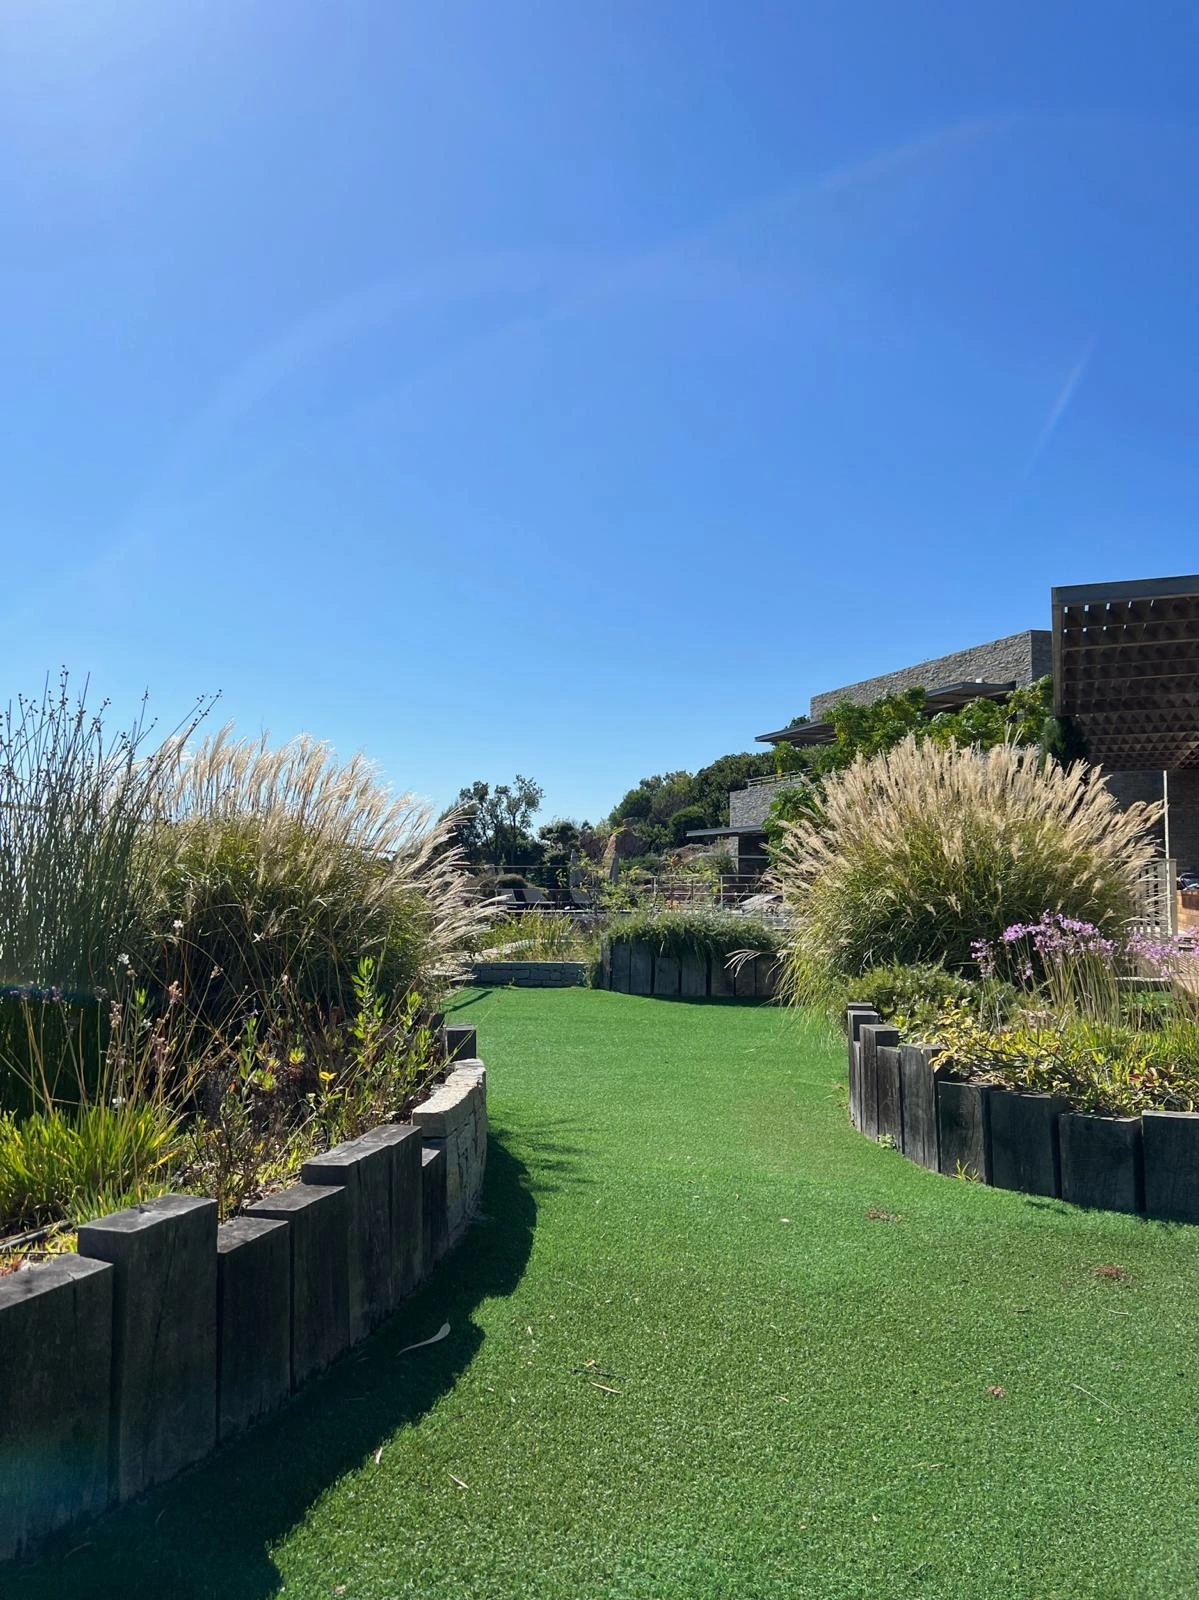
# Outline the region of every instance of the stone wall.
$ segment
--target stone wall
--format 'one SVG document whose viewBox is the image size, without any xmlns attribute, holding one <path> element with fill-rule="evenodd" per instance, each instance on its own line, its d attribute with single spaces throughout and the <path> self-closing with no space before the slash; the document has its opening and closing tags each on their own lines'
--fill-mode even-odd
<svg viewBox="0 0 1199 1600">
<path fill-rule="evenodd" d="M 868 705 L 885 696 L 915 687 L 923 687 L 930 691 L 939 687 L 971 680 L 1026 685 L 1052 674 L 1052 637 L 1049 630 L 1030 630 L 919 663 L 913 666 L 814 696 L 811 701 L 810 713 L 813 720 L 821 719 L 843 700 Z"/>
<path fill-rule="evenodd" d="M 479 1202 L 487 1148 L 486 1073 L 481 1060 L 460 1060 L 408 1124 L 387 1124 L 305 1163 L 301 1182 L 248 1208 L 245 1214 L 218 1227 L 214 1201 L 192 1196 L 166 1196 L 90 1223 L 79 1230 L 78 1253 L 0 1277 L 0 1357 L 5 1379 L 4 1419 L 0 1427 L 0 1561 L 27 1553 L 61 1527 L 86 1520 L 176 1474 L 271 1410 L 390 1316 L 461 1236 Z"/>
<path fill-rule="evenodd" d="M 589 978 L 588 964 L 584 962 L 556 961 L 506 961 L 502 962 L 477 962 L 473 968 L 470 982 L 481 987 L 515 986 L 520 987 L 567 987 L 586 986 Z"/>
<path fill-rule="evenodd" d="M 729 826 L 737 829 L 756 830 L 764 827 L 772 803 L 779 789 L 795 782 L 794 778 L 783 778 L 771 783 L 765 783 L 729 792 Z"/>
</svg>

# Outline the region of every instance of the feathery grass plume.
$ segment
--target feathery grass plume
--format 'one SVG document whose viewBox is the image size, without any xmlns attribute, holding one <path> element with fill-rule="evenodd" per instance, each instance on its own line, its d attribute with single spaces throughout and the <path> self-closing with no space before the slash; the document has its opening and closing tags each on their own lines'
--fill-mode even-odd
<svg viewBox="0 0 1199 1600">
<path fill-rule="evenodd" d="M 177 982 L 189 1005 L 213 1017 L 246 1011 L 287 984 L 296 1002 L 354 1010 L 353 975 L 364 958 L 372 958 L 381 989 L 395 993 L 417 986 L 429 1000 L 464 968 L 464 951 L 490 912 L 472 893 L 460 852 L 451 846 L 454 812 L 434 824 L 431 811 L 408 795 L 394 795 L 361 754 L 339 765 L 329 745 L 304 736 L 272 750 L 267 740 L 236 740 L 227 726 L 192 753 L 179 744 L 162 823 L 152 835 L 161 946 L 154 968 L 162 985 Z"/>
<path fill-rule="evenodd" d="M 986 751 L 907 739 L 889 752 L 857 763 L 826 782 L 823 819 L 800 819 L 784 826 L 770 875 L 796 917 L 787 955 L 789 988 L 796 999 L 822 999 L 840 979 L 891 963 L 942 963 L 955 971 L 970 968 L 974 941 L 997 938 L 1012 923 L 1034 921 L 1047 911 L 1061 912 L 1109 929 L 1123 924 L 1135 911 L 1137 877 L 1157 851 L 1149 831 L 1161 807 L 1138 804 L 1121 811 L 1098 769 L 1078 763 L 1065 768 L 1044 762 L 1037 751 L 1001 745 Z"/>
</svg>

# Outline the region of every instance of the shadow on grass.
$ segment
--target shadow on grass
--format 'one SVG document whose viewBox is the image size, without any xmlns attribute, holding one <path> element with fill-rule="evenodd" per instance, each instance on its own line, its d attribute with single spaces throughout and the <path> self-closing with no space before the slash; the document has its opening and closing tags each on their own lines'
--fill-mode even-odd
<svg viewBox="0 0 1199 1600">
<path fill-rule="evenodd" d="M 283 1410 L 176 1481 L 92 1525 L 62 1536 L 38 1563 L 0 1569 L 0 1591 L 7 1600 L 225 1600 L 264 1600 L 280 1592 L 281 1580 L 269 1550 L 293 1528 L 324 1491 L 346 1473 L 362 1465 L 398 1427 L 418 1421 L 455 1383 L 482 1345 L 483 1334 L 470 1318 L 482 1299 L 510 1294 L 520 1282 L 531 1251 L 537 1208 L 528 1171 L 492 1131 L 479 1220 L 423 1287 L 380 1332 L 293 1398 Z M 443 1343 L 399 1357 L 402 1347 L 433 1334 L 447 1320 L 453 1331 Z"/>
</svg>

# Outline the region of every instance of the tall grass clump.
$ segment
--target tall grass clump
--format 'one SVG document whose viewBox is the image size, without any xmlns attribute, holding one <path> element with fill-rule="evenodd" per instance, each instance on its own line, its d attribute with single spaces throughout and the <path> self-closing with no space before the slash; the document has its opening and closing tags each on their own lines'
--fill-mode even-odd
<svg viewBox="0 0 1199 1600">
<path fill-rule="evenodd" d="M 90 992 L 109 983 L 116 954 L 136 950 L 144 929 L 143 909 L 151 891 L 152 866 L 139 846 L 181 742 L 194 730 L 202 708 L 176 738 L 151 749 L 144 712 L 115 734 L 105 730 L 102 712 L 87 709 L 85 692 L 73 698 L 65 672 L 53 688 L 48 682 L 39 698 L 18 697 L 0 717 L 0 984 Z"/>
<path fill-rule="evenodd" d="M 364 958 L 371 960 L 380 991 L 394 995 L 416 988 L 433 998 L 464 968 L 465 953 L 489 913 L 474 895 L 453 842 L 454 813 L 435 823 L 429 810 L 410 796 L 393 794 L 361 754 L 340 765 L 327 745 L 304 736 L 272 750 L 266 740 L 238 741 L 226 728 L 192 752 L 179 748 L 160 823 L 147 838 L 154 879 L 154 914 L 160 942 L 152 965 L 161 989 L 175 984 L 189 1005 L 210 1017 L 247 1014 L 287 984 L 292 1003 L 351 1013 L 355 1005 L 354 976 Z"/>
<path fill-rule="evenodd" d="M 908 740 L 827 780 L 821 818 L 799 819 L 783 827 L 771 874 L 796 919 L 787 950 L 788 979 L 795 998 L 822 1000 L 844 979 L 889 964 L 939 963 L 954 971 L 971 970 L 976 942 L 997 940 L 1013 924 L 1037 922 L 1048 910 L 1107 929 L 1119 928 L 1135 911 L 1137 877 L 1156 853 L 1149 831 L 1161 808 L 1138 804 L 1121 811 L 1096 767 L 1052 765 L 1033 750 L 1001 745 L 987 751 Z"/>
</svg>

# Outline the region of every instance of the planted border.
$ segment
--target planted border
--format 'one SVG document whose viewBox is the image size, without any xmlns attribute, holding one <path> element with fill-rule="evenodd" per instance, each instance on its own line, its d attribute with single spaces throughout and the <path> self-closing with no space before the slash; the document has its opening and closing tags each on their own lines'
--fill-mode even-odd
<svg viewBox="0 0 1199 1600">
<path fill-rule="evenodd" d="M 215 1201 L 191 1196 L 164 1196 L 81 1227 L 78 1253 L 0 1277 L 0 1365 L 6 1376 L 5 1418 L 0 1428 L 0 1561 L 31 1553 L 52 1532 L 95 1516 L 168 1479 L 271 1410 L 379 1325 L 458 1242 L 478 1204 L 487 1154 L 486 1070 L 480 1059 L 458 1059 L 443 1084 L 414 1113 L 410 1124 L 386 1124 L 305 1164 L 302 1181 L 218 1228 Z"/>
<path fill-rule="evenodd" d="M 1180 1222 L 1199 1223 L 1199 1112 L 1146 1111 L 1141 1117 L 1108 1117 L 1079 1112 L 1054 1097 L 965 1080 L 938 1069 L 936 1048 L 900 1043 L 899 1035 L 865 1002 L 850 1004 L 847 1015 L 849 1107 L 852 1126 L 869 1137 L 892 1144 L 910 1159 L 930 1169 L 1029 1194 L 1061 1199 L 1073 1204 Z"/>
</svg>

